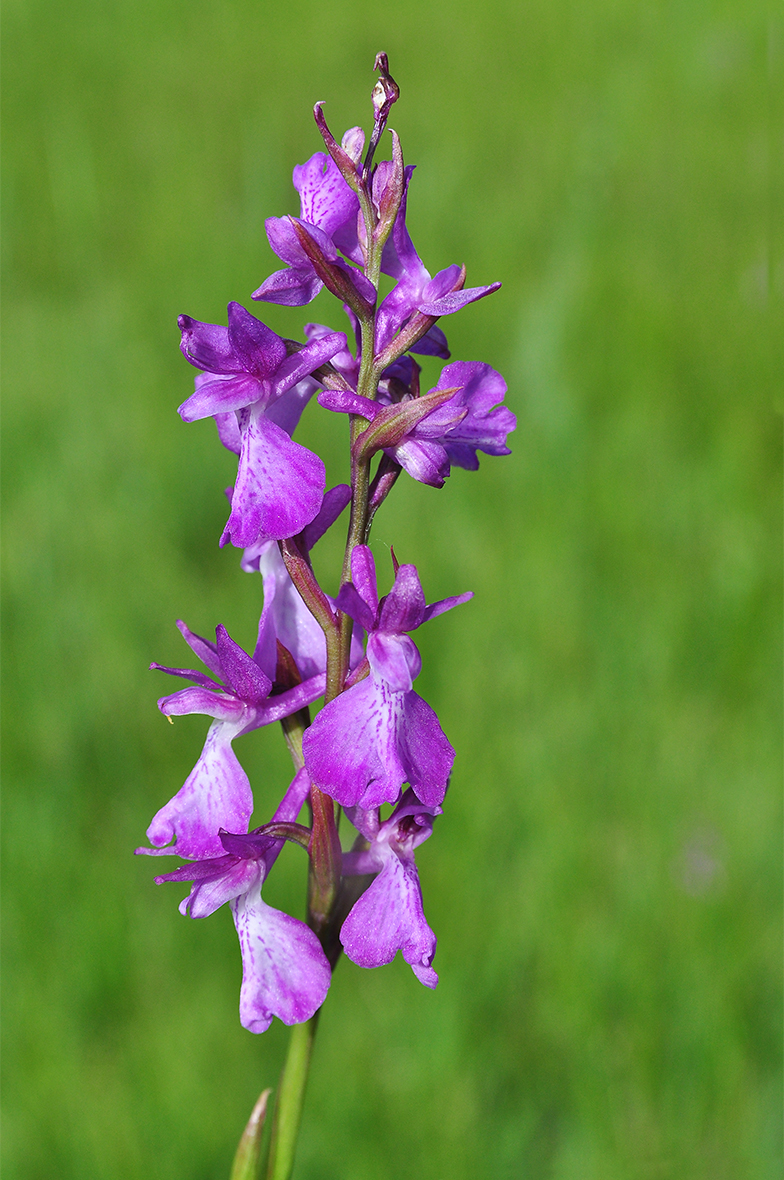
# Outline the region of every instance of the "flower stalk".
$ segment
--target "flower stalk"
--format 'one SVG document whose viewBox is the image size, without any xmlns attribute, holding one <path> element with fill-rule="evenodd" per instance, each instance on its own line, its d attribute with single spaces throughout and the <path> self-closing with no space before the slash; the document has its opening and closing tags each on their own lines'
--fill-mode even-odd
<svg viewBox="0 0 784 1180">
<path fill-rule="evenodd" d="M 383 52 L 376 57 L 372 132 L 366 149 L 363 129 L 350 127 L 338 144 L 318 103 L 313 113 L 326 149 L 293 170 L 301 215 L 267 219 L 267 236 L 285 267 L 267 277 L 251 298 L 273 304 L 304 307 L 325 287 L 343 304 L 348 331 L 308 323 L 304 342 L 282 338 L 238 302 L 229 304 L 226 327 L 180 316 L 181 352 L 198 371 L 193 394 L 179 407 L 184 422 L 213 417 L 221 443 L 239 459 L 222 541 L 242 550 L 241 567 L 262 577 L 264 602 L 254 649 L 246 652 L 218 625 L 214 642 L 177 625 L 205 670 L 152 666 L 193 683 L 158 700 L 164 716 L 199 713 L 212 718 L 202 754 L 181 789 L 155 814 L 140 854 L 180 856 L 186 862 L 155 880 L 190 883 L 180 912 L 200 919 L 229 904 L 243 953 L 239 1019 L 252 1034 L 266 1031 L 275 1016 L 293 1029 L 277 1092 L 266 1164 L 260 1148 L 269 1090 L 260 1097 L 236 1153 L 233 1180 L 290 1180 L 319 1014 L 341 953 L 363 968 L 382 966 L 400 952 L 419 983 L 434 989 L 436 937 L 425 918 L 415 856 L 441 813 L 455 755 L 433 709 L 413 689 L 423 661 L 410 633 L 471 597 L 470 591 L 427 605 L 417 568 L 392 556 L 392 586 L 382 594 L 369 540 L 373 519 L 403 473 L 425 485 L 442 487 L 453 467 L 476 470 L 479 452 L 502 456 L 516 419 L 503 404 L 506 383 L 488 364 L 457 361 L 445 366 L 434 390 L 420 393 L 418 355 L 451 356 L 438 320 L 497 290 L 500 284 L 466 289 L 466 268 L 454 264 L 430 277 L 405 227 L 412 167 L 405 167 L 399 137 L 390 129 L 392 159 L 377 161 L 390 112 L 400 93 Z M 279 720 L 293 761 L 294 776 L 268 821 L 249 831 L 254 793 L 234 750 L 235 740 Z M 349 483 L 327 489 L 323 459 L 293 439 L 304 407 L 315 394 L 322 411 L 349 415 Z M 267 905 L 261 890 L 286 840 L 298 844 L 309 856 L 305 921 Z M 310 550 L 348 507 L 346 543 L 334 598 L 318 583 Z M 341 815 L 356 834 L 343 851 L 338 827 Z M 381 275 L 392 278 L 392 290 L 380 300 Z"/>
</svg>

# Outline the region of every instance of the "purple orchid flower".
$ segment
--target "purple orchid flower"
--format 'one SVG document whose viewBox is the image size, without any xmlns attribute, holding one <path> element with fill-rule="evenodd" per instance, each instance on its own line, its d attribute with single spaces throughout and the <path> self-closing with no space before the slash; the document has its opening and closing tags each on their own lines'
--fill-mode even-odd
<svg viewBox="0 0 784 1180">
<path fill-rule="evenodd" d="M 261 617 L 254 659 L 272 680 L 275 676 L 278 641 L 289 651 L 303 679 L 326 672 L 327 656 L 324 632 L 304 602 L 289 575 L 276 542 L 267 541 L 244 550 L 241 566 L 247 572 L 260 572 L 263 580 L 264 608 Z M 340 515 L 352 498 L 349 485 L 337 485 L 326 493 L 321 510 L 300 536 L 302 550 L 306 555 Z M 352 635 L 350 663 L 352 669 L 361 661 L 363 654 L 361 634 Z"/>
<path fill-rule="evenodd" d="M 417 311 L 427 316 L 438 317 L 455 312 L 500 288 L 501 282 L 475 288 L 455 289 L 461 277 L 461 267 L 453 265 L 439 272 L 432 278 L 416 252 L 405 223 L 408 186 L 414 169 L 409 167 L 406 171 L 405 186 L 401 203 L 390 238 L 385 245 L 382 258 L 382 271 L 397 280 L 397 284 L 381 303 L 377 313 L 375 347 L 377 355 L 382 352 L 409 318 Z M 442 355 L 434 346 L 438 338 L 422 347 L 422 340 L 411 350 Z"/>
<path fill-rule="evenodd" d="M 343 924 L 340 935 L 341 942 L 348 957 L 361 967 L 372 968 L 391 962 L 399 949 L 421 983 L 433 989 L 439 979 L 431 965 L 437 941 L 424 916 L 421 890 L 414 855 L 414 850 L 432 834 L 433 817 L 441 813 L 441 807 L 426 808 L 417 798 L 413 790 L 407 789 L 395 810 L 385 823 L 380 823 L 377 809 L 347 808 L 347 816 L 371 845 L 367 850 L 343 854 L 343 875 L 378 874 L 353 907 Z"/>
<path fill-rule="evenodd" d="M 272 681 L 255 658 L 249 657 L 230 637 L 223 626 L 217 626 L 215 644 L 192 633 L 181 621 L 178 627 L 185 640 L 214 676 L 194 670 L 171 668 L 154 663 L 151 667 L 195 681 L 194 685 L 158 700 L 158 708 L 167 716 L 201 713 L 214 718 L 198 761 L 182 788 L 154 817 L 146 833 L 153 848 L 140 848 L 135 851 L 155 856 L 171 853 L 195 859 L 215 856 L 222 850 L 219 829 L 246 830 L 254 805 L 249 781 L 234 753 L 232 743 L 236 737 L 283 718 L 313 702 L 325 691 L 325 676 L 316 674 L 290 690 L 271 696 Z M 224 685 L 212 677 L 222 677 Z"/>
<path fill-rule="evenodd" d="M 332 978 L 329 963 L 316 935 L 304 923 L 268 905 L 261 896 L 262 887 L 284 843 L 256 831 L 245 835 L 219 832 L 220 855 L 188 864 L 155 878 L 157 884 L 169 881 L 193 881 L 189 896 L 180 904 L 180 911 L 194 918 L 204 918 L 229 901 L 242 953 L 243 975 L 240 996 L 240 1017 L 242 1025 L 254 1034 L 266 1031 L 275 1015 L 288 1026 L 308 1020 L 324 1002 Z M 275 814 L 274 821 L 295 821 L 311 786 L 306 770 L 299 770 Z"/>
<path fill-rule="evenodd" d="M 240 453 L 238 474 L 231 501 L 231 513 L 221 539 L 243 548 L 262 540 L 287 538 L 301 531 L 317 515 L 324 495 L 325 471 L 322 459 L 291 439 L 287 426 L 296 424 L 298 413 L 312 391 L 308 384 L 278 409 L 283 424 L 276 422 L 275 404 L 345 345 L 344 333 L 334 333 L 312 341 L 289 357 L 284 341 L 238 303 L 228 304 L 228 328 L 202 323 L 184 315 L 179 317 L 182 352 L 193 365 L 205 371 L 197 380 L 195 393 L 178 409 L 182 419 L 188 422 L 215 415 L 224 442 L 233 450 L 239 441 Z M 237 415 L 238 440 L 224 416 L 233 412 Z"/>
<path fill-rule="evenodd" d="M 302 739 L 305 761 L 314 782 L 341 805 L 374 808 L 385 802 L 397 802 L 403 782 L 408 782 L 425 805 L 431 808 L 442 803 L 455 754 L 430 706 L 412 690 L 412 684 L 421 669 L 421 656 L 407 632 L 472 597 L 471 591 L 427 606 L 415 565 L 399 565 L 391 592 L 379 603 L 374 559 L 368 546 L 357 546 L 352 553 L 352 582 L 342 586 L 336 604 L 368 632 L 366 678 L 360 680 L 355 673 L 354 683 L 320 711 Z"/>
<path fill-rule="evenodd" d="M 477 450 L 496 456 L 510 454 L 505 438 L 516 426 L 516 416 L 505 406 L 499 405 L 508 389 L 501 375 L 486 364 L 474 362 L 457 362 L 444 367 L 432 395 L 442 390 L 455 389 L 454 396 L 419 420 L 397 444 L 382 449 L 415 479 L 432 486 L 442 487 L 453 465 L 476 471 L 479 465 Z M 380 385 L 379 399 L 375 401 L 347 391 L 327 390 L 318 395 L 319 404 L 333 411 L 362 415 L 372 422 L 396 401 L 389 394 L 394 382 L 388 380 Z M 389 369 L 399 378 L 403 376 L 408 358 L 404 358 Z M 411 397 L 404 394 L 403 402 L 411 401 Z"/>
<path fill-rule="evenodd" d="M 285 269 L 272 273 L 252 295 L 252 299 L 290 306 L 302 306 L 312 301 L 324 285 L 296 232 L 296 226 L 305 231 L 324 257 L 344 271 L 372 303 L 375 298 L 375 290 L 359 271 L 347 266 L 338 259 L 338 250 L 360 266 L 364 261 L 357 236 L 358 198 L 346 182 L 332 158 L 321 152 L 315 154 L 304 164 L 294 168 L 293 183 L 300 196 L 301 217 L 267 218 L 265 225 L 271 248 L 288 265 Z M 348 142 L 351 151 L 361 153 L 365 138 L 360 128 L 353 128 L 344 137 L 344 147 Z"/>
</svg>

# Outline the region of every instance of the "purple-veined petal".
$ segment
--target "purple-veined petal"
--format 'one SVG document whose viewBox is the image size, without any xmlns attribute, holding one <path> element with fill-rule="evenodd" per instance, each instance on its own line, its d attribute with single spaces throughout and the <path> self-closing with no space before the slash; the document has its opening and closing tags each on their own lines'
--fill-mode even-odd
<svg viewBox="0 0 784 1180">
<path fill-rule="evenodd" d="M 150 670 L 161 670 L 168 674 L 192 680 L 202 687 L 222 693 L 226 691 L 225 686 L 217 682 L 207 675 L 196 670 L 176 668 L 166 666 L 153 662 L 150 666 Z"/>
<path fill-rule="evenodd" d="M 348 129 L 344 134 L 341 141 L 341 145 L 355 163 L 358 165 L 364 152 L 365 138 L 364 130 L 359 125 Z"/>
<path fill-rule="evenodd" d="M 316 935 L 302 922 L 267 905 L 261 897 L 260 885 L 230 903 L 242 952 L 243 974 L 240 998 L 240 1017 L 242 1026 L 255 1033 L 266 1031 L 274 1015 L 290 1026 L 308 1020 L 324 1002 L 331 980 L 330 967 Z"/>
<path fill-rule="evenodd" d="M 188 858 L 199 859 L 220 856 L 224 851 L 218 833 L 221 828 L 236 831 L 246 831 L 253 806 L 250 784 L 232 749 L 231 742 L 244 729 L 243 720 L 232 723 L 217 721 L 210 726 L 203 750 L 193 770 L 180 790 L 154 817 L 147 831 L 149 841 L 159 853 L 174 839 L 175 844 L 164 851 Z"/>
<path fill-rule="evenodd" d="M 367 631 L 371 631 L 375 624 L 375 616 L 373 612 L 351 583 L 346 583 L 340 589 L 336 602 L 339 609 L 347 614 Z"/>
<path fill-rule="evenodd" d="M 350 350 L 347 342 L 346 347 L 331 357 L 331 363 L 352 387 L 356 386 L 359 368 L 359 363 Z M 332 329 L 320 324 L 308 323 L 305 327 L 305 334 L 308 339 L 318 339 L 330 334 Z M 357 318 L 345 304 L 343 308 L 351 321 L 356 339 Z"/>
<path fill-rule="evenodd" d="M 214 380 L 199 383 L 195 393 L 177 409 L 184 422 L 190 422 L 217 415 L 230 413 L 265 399 L 265 391 L 262 383 L 256 375 L 243 373 L 229 378 L 224 376 Z"/>
<path fill-rule="evenodd" d="M 379 628 L 385 631 L 400 633 L 412 630 L 421 625 L 424 617 L 425 599 L 416 568 L 413 564 L 403 564 L 398 567 L 392 589 L 385 598 L 381 607 L 379 622 Z"/>
<path fill-rule="evenodd" d="M 323 284 L 311 267 L 300 266 L 295 268 L 288 268 L 272 273 L 250 297 L 255 300 L 260 300 L 283 306 L 303 306 L 311 302 L 322 289 Z"/>
<path fill-rule="evenodd" d="M 266 413 L 268 419 L 281 427 L 291 438 L 306 405 L 318 388 L 317 382 L 311 378 L 306 378 L 287 390 L 267 406 Z"/>
<path fill-rule="evenodd" d="M 187 315 L 179 315 L 178 326 L 182 332 L 180 349 L 188 361 L 198 368 L 214 374 L 229 374 L 242 372 L 243 367 L 241 361 L 234 353 L 229 338 L 228 328 L 198 321 Z"/>
<path fill-rule="evenodd" d="M 309 552 L 338 518 L 351 501 L 352 494 L 350 486 L 345 484 L 339 484 L 327 491 L 318 514 L 314 519 L 305 529 L 302 536 L 302 540 L 305 550 Z"/>
<path fill-rule="evenodd" d="M 281 539 L 295 535 L 314 519 L 321 506 L 326 482 L 324 464 L 318 456 L 290 439 L 286 432 L 266 417 L 262 411 L 251 411 L 243 436 L 243 443 L 237 478 L 232 499 L 231 513 L 221 540 L 222 545 L 228 540 L 241 549 L 265 539 Z"/>
<path fill-rule="evenodd" d="M 298 238 L 294 228 L 295 219 L 287 215 L 281 218 L 272 217 L 265 219 L 265 228 L 270 246 L 275 253 L 292 268 L 299 270 L 312 270 L 312 265 Z M 255 292 L 253 298 L 258 297 Z"/>
<path fill-rule="evenodd" d="M 355 904 L 342 927 L 340 937 L 347 956 L 359 966 L 370 968 L 391 962 L 400 949 L 406 961 L 414 968 L 418 978 L 429 986 L 435 986 L 437 977 L 430 966 L 436 947 L 436 938 L 425 919 L 418 876 L 413 858 L 404 860 L 389 851 L 383 869 Z"/>
<path fill-rule="evenodd" d="M 413 641 L 406 635 L 391 633 L 380 629 L 369 636 L 367 646 L 367 657 L 374 675 L 384 680 L 393 692 L 409 692 L 415 679 L 421 670 L 421 657 Z"/>
<path fill-rule="evenodd" d="M 384 408 L 380 404 L 370 399 L 347 390 L 335 390 L 327 389 L 320 393 L 317 400 L 322 407 L 331 411 L 362 416 L 372 422 Z"/>
<path fill-rule="evenodd" d="M 302 220 L 319 227 L 330 237 L 346 222 L 355 221 L 359 205 L 357 196 L 349 187 L 331 157 L 320 152 L 311 157 L 305 164 L 296 166 L 293 172 L 293 184 L 300 196 Z"/>
<path fill-rule="evenodd" d="M 241 452 L 241 437 L 236 412 L 227 412 L 214 415 L 218 435 L 221 442 L 224 447 L 238 456 Z"/>
<path fill-rule="evenodd" d="M 274 389 L 277 396 L 328 361 L 337 353 L 345 349 L 346 343 L 345 333 L 333 332 L 328 335 L 311 341 L 281 363 L 274 376 Z"/>
<path fill-rule="evenodd" d="M 269 380 L 276 372 L 286 358 L 286 346 L 279 336 L 237 302 L 231 302 L 228 306 L 228 329 L 230 342 L 235 353 L 240 359 L 246 371 L 254 374 L 262 380 Z"/>
<path fill-rule="evenodd" d="M 187 863 L 167 873 L 155 877 L 155 883 L 160 884 L 170 882 L 215 880 L 231 869 L 238 859 L 232 855 L 225 854 L 218 857 Z M 141 849 L 136 852 L 144 852 L 150 850 Z"/>
<path fill-rule="evenodd" d="M 355 587 L 376 618 L 378 611 L 378 601 L 377 582 L 375 564 L 372 552 L 367 545 L 359 545 L 354 548 L 351 559 L 352 580 Z"/>
<path fill-rule="evenodd" d="M 420 355 L 432 355 L 446 360 L 451 356 L 446 336 L 439 326 L 433 325 L 417 343 L 411 346 L 410 352 Z"/>
<path fill-rule="evenodd" d="M 279 721 L 313 702 L 324 694 L 326 683 L 325 675 L 321 673 L 304 679 L 301 684 L 268 698 L 264 704 L 255 709 L 249 709 L 249 720 L 244 732 L 249 732 L 259 727 Z"/>
<path fill-rule="evenodd" d="M 259 865 L 258 861 L 243 859 L 216 878 L 195 882 L 188 897 L 181 904 L 181 912 L 186 913 L 192 918 L 197 919 L 206 917 L 213 913 L 224 904 L 249 891 L 263 872 L 263 867 Z"/>
<path fill-rule="evenodd" d="M 380 866 L 372 849 L 367 850 L 342 852 L 341 871 L 343 877 L 374 874 L 380 871 Z"/>
<path fill-rule="evenodd" d="M 439 442 L 409 438 L 394 447 L 385 448 L 385 452 L 398 463 L 412 478 L 429 486 L 438 488 L 442 487 L 450 471 L 449 457 L 445 448 Z"/>
<path fill-rule="evenodd" d="M 426 315 L 439 316 L 456 312 L 469 304 L 494 292 L 500 288 L 501 283 L 497 282 L 484 287 L 470 288 L 448 292 L 435 298 L 428 298 L 420 299 L 417 303 L 417 308 Z"/>
<path fill-rule="evenodd" d="M 421 288 L 419 298 L 420 300 L 433 301 L 454 291 L 455 285 L 460 278 L 461 268 L 455 263 L 440 271 Z"/>
<path fill-rule="evenodd" d="M 473 592 L 469 591 L 460 595 L 448 597 L 426 607 L 423 622 L 426 622 L 451 609 L 468 601 L 473 598 Z"/>
<path fill-rule="evenodd" d="M 186 642 L 192 650 L 211 672 L 222 679 L 224 675 L 215 643 L 193 633 L 182 620 L 177 620 L 176 625 Z"/>
<path fill-rule="evenodd" d="M 227 683 L 236 696 L 252 705 L 259 705 L 268 697 L 272 687 L 272 682 L 250 656 L 248 656 L 230 636 L 223 625 L 216 627 L 216 646 L 218 655 Z"/>
<path fill-rule="evenodd" d="M 403 282 L 419 287 L 423 286 L 430 278 L 429 272 L 425 268 L 414 247 L 406 226 L 407 192 L 414 169 L 413 166 L 407 166 L 404 171 L 405 180 L 403 194 L 393 230 L 383 249 L 381 269 L 386 274 Z"/>
<path fill-rule="evenodd" d="M 302 744 L 306 766 L 314 783 L 343 806 L 359 805 L 366 808 L 397 800 L 405 775 L 396 751 L 397 718 L 401 708 L 403 695 L 389 692 L 384 685 L 368 677 L 325 705 L 305 732 Z"/>
<path fill-rule="evenodd" d="M 380 827 L 379 813 L 377 808 L 367 809 L 356 807 L 347 807 L 344 812 L 351 823 L 372 845 L 379 833 Z M 373 854 L 377 860 L 375 871 L 381 868 L 382 861 L 378 859 L 378 853 L 374 850 Z"/>
<path fill-rule="evenodd" d="M 264 596 L 264 608 L 260 625 L 254 659 L 274 678 L 277 661 L 276 641 L 280 641 L 293 657 L 301 675 L 306 678 L 324 672 L 326 668 L 326 645 L 324 632 L 301 598 L 289 575 L 276 544 L 267 548 L 259 559 L 258 566 L 263 578 Z"/>
<path fill-rule="evenodd" d="M 177 716 L 195 714 L 202 714 L 219 720 L 233 723 L 248 715 L 248 708 L 245 703 L 227 692 L 219 693 L 200 686 L 192 686 L 161 698 L 157 702 L 159 710 L 166 716 Z"/>
<path fill-rule="evenodd" d="M 429 705 L 413 691 L 403 694 L 402 714 L 398 734 L 402 760 L 406 770 L 406 779 L 424 805 L 430 808 L 440 805 L 443 801 L 454 761 L 454 751 L 442 730 L 435 713 Z"/>
</svg>

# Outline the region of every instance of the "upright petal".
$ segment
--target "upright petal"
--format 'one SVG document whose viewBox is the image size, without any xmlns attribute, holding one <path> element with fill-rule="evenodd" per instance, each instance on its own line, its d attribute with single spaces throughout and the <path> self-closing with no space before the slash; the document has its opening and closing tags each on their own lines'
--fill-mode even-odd
<svg viewBox="0 0 784 1180">
<path fill-rule="evenodd" d="M 235 354 L 230 344 L 228 328 L 198 321 L 187 315 L 179 315 L 178 326 L 181 331 L 181 352 L 195 367 L 214 374 L 232 374 L 241 372 L 243 367 L 239 358 Z"/>
<path fill-rule="evenodd" d="M 395 633 L 400 633 L 415 629 L 423 622 L 425 607 L 425 598 L 416 567 L 411 564 L 401 564 L 397 570 L 393 587 L 383 601 L 378 628 Z"/>
<path fill-rule="evenodd" d="M 266 380 L 272 376 L 286 358 L 286 346 L 279 336 L 237 302 L 231 302 L 228 306 L 228 327 L 229 339 L 236 356 L 240 358 L 246 371 L 253 373 L 261 379 Z"/>
<path fill-rule="evenodd" d="M 359 206 L 357 197 L 343 178 L 333 160 L 325 153 L 318 152 L 304 164 L 294 168 L 293 183 L 300 196 L 302 220 L 319 227 L 330 237 L 346 222 L 355 221 Z"/>
<path fill-rule="evenodd" d="M 216 647 L 225 679 L 234 694 L 242 700 L 252 705 L 259 705 L 269 696 L 272 686 L 272 681 L 254 660 L 243 651 L 229 635 L 224 626 L 220 625 L 216 628 Z"/>
<path fill-rule="evenodd" d="M 266 1030 L 275 1016 L 288 1025 L 304 1022 L 314 1015 L 326 997 L 331 979 L 330 967 L 316 935 L 302 922 L 267 905 L 262 899 L 259 884 L 248 893 L 232 901 L 231 906 L 242 952 L 243 974 L 240 998 L 240 1017 L 242 1025 L 251 1032 L 260 1033 Z"/>
</svg>

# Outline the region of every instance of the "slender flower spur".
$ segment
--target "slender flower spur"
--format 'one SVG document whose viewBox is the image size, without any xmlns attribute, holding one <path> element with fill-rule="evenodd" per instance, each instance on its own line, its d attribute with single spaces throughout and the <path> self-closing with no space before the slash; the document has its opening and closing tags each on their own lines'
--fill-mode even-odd
<svg viewBox="0 0 784 1180">
<path fill-rule="evenodd" d="M 267 238 L 285 266 L 267 277 L 250 297 L 273 305 L 306 306 L 324 287 L 337 298 L 348 321 L 339 329 L 306 323 L 302 342 L 281 337 L 238 302 L 229 303 L 226 327 L 180 315 L 181 352 L 198 371 L 194 390 L 178 410 L 185 422 L 213 416 L 221 443 L 239 457 L 229 517 L 219 542 L 242 548 L 242 570 L 262 574 L 263 604 L 255 648 L 249 655 L 218 625 L 214 643 L 178 623 L 182 636 L 207 670 L 151 666 L 192 683 L 157 702 L 164 716 L 201 713 L 212 719 L 201 755 L 181 788 L 154 814 L 141 855 L 177 855 L 186 862 L 154 880 L 191 883 L 180 912 L 201 919 L 228 902 L 235 920 L 242 960 L 240 1022 L 253 1033 L 265 1032 L 274 1017 L 293 1027 L 265 1157 L 260 1156 L 268 1092 L 257 1102 L 235 1157 L 231 1180 L 290 1180 L 309 1062 L 319 1014 L 341 952 L 361 968 L 381 967 L 400 952 L 421 984 L 434 989 L 436 937 L 426 920 L 415 855 L 441 814 L 456 755 L 432 707 L 413 690 L 422 660 L 410 632 L 472 597 L 469 591 L 427 605 L 416 566 L 396 562 L 392 587 L 380 598 L 370 539 L 372 522 L 403 470 L 421 484 L 442 488 L 453 467 L 476 471 L 479 453 L 505 456 L 516 418 L 503 403 L 507 385 L 486 362 L 452 360 L 429 392 L 420 393 L 418 355 L 451 359 L 439 320 L 498 290 L 498 282 L 467 288 L 465 267 L 449 264 L 431 277 L 408 235 L 406 215 L 413 168 L 405 165 L 399 137 L 390 129 L 391 159 L 377 159 L 399 90 L 384 53 L 377 55 L 370 134 L 354 126 L 337 142 L 318 103 L 313 114 L 325 148 L 293 170 L 300 213 L 267 219 Z M 279 720 L 294 764 L 294 777 L 276 808 L 274 787 L 254 790 L 233 748 L 236 739 Z M 315 394 L 315 414 L 343 413 L 349 418 L 348 482 L 326 490 L 324 460 L 293 438 L 303 411 Z M 269 906 L 261 889 L 287 839 L 308 858 L 308 902 L 304 920 Z M 313 566 L 310 551 L 348 509 L 348 531 L 335 595 L 324 592 Z M 249 832 L 255 807 L 271 818 Z M 382 273 L 393 287 L 380 298 Z"/>
</svg>

